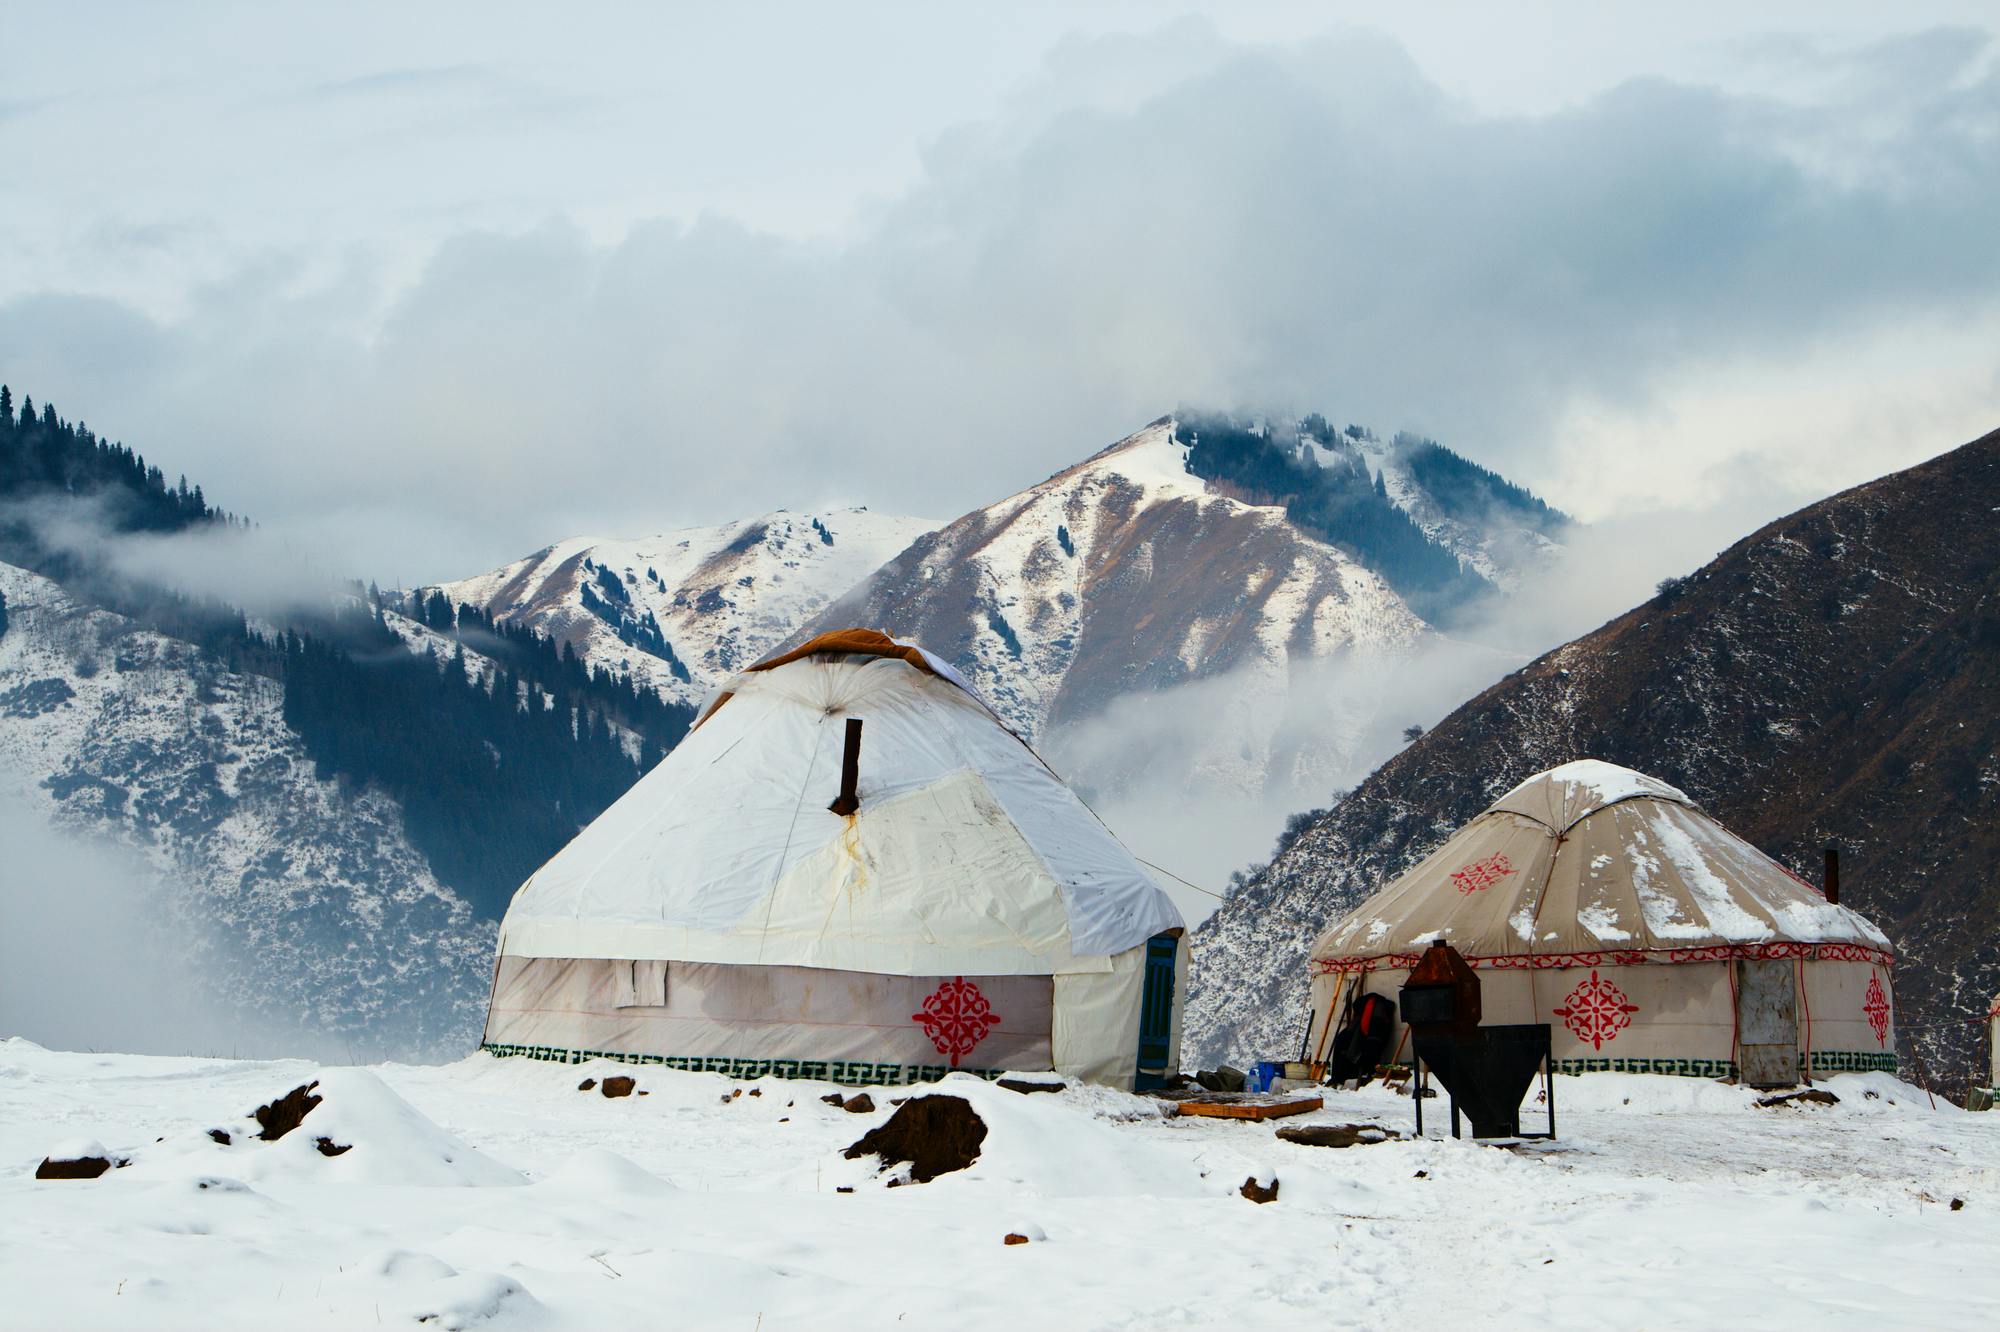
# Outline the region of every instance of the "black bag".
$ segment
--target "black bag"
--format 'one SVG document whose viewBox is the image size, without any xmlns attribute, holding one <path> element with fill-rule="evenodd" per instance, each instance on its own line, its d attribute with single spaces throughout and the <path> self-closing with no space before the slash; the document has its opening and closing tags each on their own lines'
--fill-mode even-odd
<svg viewBox="0 0 2000 1332">
<path fill-rule="evenodd" d="M 1396 1006 L 1394 1001 L 1382 995 L 1367 993 L 1350 1003 L 1344 1023 L 1333 1039 L 1326 1080 L 1332 1085 L 1372 1076 L 1381 1058 L 1395 1024 Z"/>
</svg>

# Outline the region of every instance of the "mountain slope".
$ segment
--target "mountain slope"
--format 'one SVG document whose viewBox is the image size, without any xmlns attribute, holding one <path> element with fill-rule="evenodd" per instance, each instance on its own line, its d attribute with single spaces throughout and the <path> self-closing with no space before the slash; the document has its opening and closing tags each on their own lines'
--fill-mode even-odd
<svg viewBox="0 0 2000 1332">
<path fill-rule="evenodd" d="M 634 539 L 569 538 L 496 570 L 439 586 L 452 604 L 469 604 L 498 620 L 524 626 L 572 648 L 582 661 L 649 683 L 670 701 L 697 704 L 727 675 L 752 663 L 768 649 L 931 527 L 932 522 L 849 508 L 814 514 L 779 511 L 746 521 Z"/>
<path fill-rule="evenodd" d="M 0 563 L 8 621 L 0 640 L 0 796 L 10 817 L 41 821 L 129 848 L 160 881 L 167 901 L 133 901 L 161 949 L 193 949 L 192 973 L 210 1000 L 272 1029 L 301 1033 L 335 1051 L 410 1059 L 460 1051 L 475 1041 L 481 1020 L 495 927 L 437 879 L 404 833 L 401 807 L 377 790 L 315 778 L 314 762 L 282 716 L 283 688 L 276 680 L 228 671 L 192 646 L 75 601 L 51 580 Z M 101 964 L 86 940 L 67 940 L 80 975 Z M 65 892 L 67 883 L 12 884 L 10 893 Z M 17 899 L 9 915 L 34 919 L 33 908 Z"/>
<path fill-rule="evenodd" d="M 1245 667 L 1280 674 L 1291 657 L 1406 648 L 1430 631 L 1383 580 L 1337 547 L 1303 538 L 1276 507 L 1255 505 L 1217 492 L 1186 470 L 1187 448 L 1174 439 L 1175 422 L 1164 418 L 1063 473 L 924 536 L 793 638 L 797 641 L 837 624 L 866 623 L 915 639 L 965 671 L 1009 724 L 1029 736 L 1102 710 L 1112 699 L 1135 690 L 1158 689 Z"/>
<path fill-rule="evenodd" d="M 1364 430 L 1335 436 L 1317 416 L 1291 423 L 1209 417 L 1163 418 L 1050 479 L 924 536 L 791 639 L 854 622 L 922 641 L 967 675 L 1013 728 L 1047 746 L 1054 760 L 1083 787 L 1152 811 L 1213 798 L 1290 808 L 1318 800 L 1355 770 L 1383 728 L 1384 681 L 1397 663 L 1441 639 L 1370 558 L 1369 536 L 1390 536 L 1449 580 L 1486 588 L 1466 552 L 1506 579 L 1556 548 L 1549 538 L 1499 541 L 1492 517 L 1462 503 L 1454 519 L 1406 464 L 1415 443 L 1383 446 Z M 1237 811 L 1229 820 L 1255 823 L 1250 839 L 1269 837 L 1278 819 Z M 1370 677 L 1368 682 L 1325 674 L 1334 662 Z M 1545 509 L 1532 520 L 1559 531 L 1562 518 Z M 1399 579 L 1405 570 L 1386 557 L 1382 566 Z"/>
<path fill-rule="evenodd" d="M 1823 845 L 1844 848 L 1843 898 L 1888 931 L 1898 950 L 1899 1032 L 1940 1077 L 1969 1071 L 1976 1030 L 1959 1020 L 2000 986 L 2000 885 L 1991 868 L 2000 851 L 2000 523 L 2000 433 L 1909 470 L 1841 494 L 1766 526 L 1642 607 L 1522 668 L 1469 702 L 1389 762 L 1309 828 L 1196 933 L 1196 975 L 1187 1018 L 1190 1058 L 1267 1057 L 1296 1047 L 1304 1008 L 1303 953 L 1318 930 L 1413 863 L 1520 778 L 1573 758 L 1596 757 L 1650 772 L 1686 790 L 1721 820 L 1801 873 L 1816 877 Z"/>
</svg>

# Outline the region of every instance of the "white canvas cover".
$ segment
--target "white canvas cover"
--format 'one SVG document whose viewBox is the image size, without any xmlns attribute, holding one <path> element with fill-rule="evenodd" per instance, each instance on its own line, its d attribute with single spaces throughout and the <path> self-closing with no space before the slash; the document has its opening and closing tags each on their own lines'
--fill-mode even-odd
<svg viewBox="0 0 2000 1332">
<path fill-rule="evenodd" d="M 1180 918 L 1169 900 L 1063 783 L 942 662 L 869 630 L 829 634 L 734 677 L 709 703 L 683 744 L 522 886 L 504 920 L 483 1048 L 495 1054 L 572 1062 L 601 1057 L 758 1077 L 812 1077 L 860 1085 L 928 1081 L 955 1069 L 985 1073 L 1051 1067 L 1069 1077 L 1123 1086 L 1176 1071 L 1188 952 Z M 849 718 L 861 721 L 856 812 L 835 815 Z"/>
<path fill-rule="evenodd" d="M 1183 923 L 1170 900 L 1069 789 L 946 668 L 933 673 L 896 657 L 817 654 L 736 676 L 682 744 L 532 877 L 515 896 L 501 928 L 503 956 L 636 958 L 829 968 L 903 975 L 1039 975 L 1110 972 L 1113 957 Z M 860 812 L 849 819 L 827 809 L 838 789 L 845 719 L 861 716 Z"/>
</svg>

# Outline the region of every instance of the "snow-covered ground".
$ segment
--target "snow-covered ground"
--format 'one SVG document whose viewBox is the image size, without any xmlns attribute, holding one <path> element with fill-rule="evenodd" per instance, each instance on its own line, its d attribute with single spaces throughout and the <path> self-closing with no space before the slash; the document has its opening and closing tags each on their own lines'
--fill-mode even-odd
<svg viewBox="0 0 2000 1332">
<path fill-rule="evenodd" d="M 840 1154 L 908 1091 L 874 1090 L 875 1111 L 853 1114 L 819 1100 L 832 1087 L 606 1065 L 568 1067 L 476 1056 L 454 1065 L 327 1069 L 308 1064 L 51 1052 L 19 1039 L 0 1044 L 0 1282 L 7 1325 L 33 1328 L 888 1327 L 1454 1326 L 1975 1326 L 2000 1303 L 2000 1115 L 1965 1115 L 1884 1074 L 1834 1078 L 1835 1106 L 1756 1110 L 1750 1093 L 1702 1081 L 1603 1075 L 1558 1083 L 1560 1142 L 1512 1149 L 1439 1139 L 1332 1150 L 1278 1142 L 1271 1124 L 1158 1118 L 1152 1102 L 1090 1088 L 1030 1097 L 960 1077 L 938 1089 L 968 1098 L 990 1129 L 976 1164 L 926 1183 L 888 1189 L 872 1163 Z M 1375 1090 L 1331 1096 L 1325 1111 L 1283 1123 L 1376 1121 L 1407 1132 L 1409 1101 Z M 324 1099 L 288 1137 L 260 1142 L 247 1111 L 315 1078 Z M 82 1138 L 132 1162 L 93 1180 L 34 1180 L 42 1156 Z M 623 1072 L 649 1095 L 612 1100 L 577 1083 Z M 1259 1206 L 1239 1194 L 1245 1178 L 1277 1176 L 1278 1200 Z M 322 1156 L 316 1138 L 351 1150 Z"/>
</svg>

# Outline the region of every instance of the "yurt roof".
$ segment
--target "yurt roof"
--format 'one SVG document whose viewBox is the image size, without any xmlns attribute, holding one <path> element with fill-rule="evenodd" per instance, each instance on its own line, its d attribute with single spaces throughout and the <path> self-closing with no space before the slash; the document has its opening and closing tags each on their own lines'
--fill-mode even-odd
<svg viewBox="0 0 2000 1332">
<path fill-rule="evenodd" d="M 1887 952 L 1887 938 L 1860 914 L 1827 902 L 1823 895 L 1701 811 L 1683 792 L 1654 778 L 1604 762 L 1585 759 L 1529 777 L 1452 835 L 1439 849 L 1330 927 L 1314 944 L 1314 960 L 1343 966 L 1411 955 L 1439 937 L 1472 958 L 1556 957 L 1610 952 L 1688 958 L 1708 949 L 1783 943 L 1834 944 Z"/>
<path fill-rule="evenodd" d="M 910 975 L 1050 974 L 1109 970 L 1110 958 L 1183 923 L 1171 901 L 1067 786 L 943 663 L 915 646 L 867 631 L 842 631 L 733 676 L 680 745 L 522 886 L 502 923 L 502 952 L 522 956 L 641 958 L 816 967 Z M 827 809 L 839 787 L 845 726 L 847 717 L 861 717 L 859 812 L 848 818 Z"/>
</svg>

